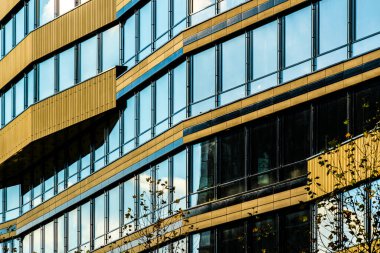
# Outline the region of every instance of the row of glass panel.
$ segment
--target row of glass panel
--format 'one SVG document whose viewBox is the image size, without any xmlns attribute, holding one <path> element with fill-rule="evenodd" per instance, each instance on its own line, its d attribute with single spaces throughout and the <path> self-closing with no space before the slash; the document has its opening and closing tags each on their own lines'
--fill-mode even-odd
<svg viewBox="0 0 380 253">
<path fill-rule="evenodd" d="M 3 21 L 0 25 L 0 59 L 6 55 L 29 33 L 38 27 L 43 25 L 54 19 L 54 18 L 64 14 L 75 8 L 75 7 L 88 1 L 89 0 L 30 0 L 28 1 L 22 1 L 22 7 L 15 14 L 11 15 L 11 18 L 6 22 Z"/>
<path fill-rule="evenodd" d="M 306 171 L 305 159 L 336 143 L 341 142 L 348 131 L 356 135 L 372 128 L 375 122 L 368 121 L 376 115 L 376 103 L 380 98 L 380 88 L 377 84 L 378 80 L 374 80 L 368 84 L 349 92 L 344 92 L 298 107 L 292 108 L 282 113 L 254 121 L 248 128 L 233 131 L 204 141 L 189 147 L 187 157 L 182 160 L 191 161 L 191 166 L 184 161 L 182 181 L 188 179 L 188 190 L 184 192 L 190 194 L 188 208 L 213 200 L 248 190 L 269 185 L 277 182 L 305 175 Z M 105 129 L 99 127 L 78 139 L 56 156 L 49 157 L 45 162 L 33 165 L 23 174 L 22 203 L 24 213 L 98 170 L 128 152 L 128 112 L 128 105 Z M 71 150 L 81 150 L 81 156 L 74 152 Z M 6 214 L 3 220 L 9 220 Z M 17 196 L 10 195 L 14 200 Z M 138 122 L 139 118 L 132 119 Z M 17 209 L 21 204 L 17 204 Z"/>
</svg>

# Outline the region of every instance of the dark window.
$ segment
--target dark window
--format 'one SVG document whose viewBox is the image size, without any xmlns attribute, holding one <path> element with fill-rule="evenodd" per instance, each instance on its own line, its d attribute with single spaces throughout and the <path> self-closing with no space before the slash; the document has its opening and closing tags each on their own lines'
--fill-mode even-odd
<svg viewBox="0 0 380 253">
<path fill-rule="evenodd" d="M 228 253 L 234 252 L 235 253 L 245 252 L 245 234 L 244 223 L 237 223 L 239 224 L 234 224 L 220 229 L 218 232 L 220 232 L 218 237 L 219 240 L 218 245 L 220 246 L 218 252 L 223 253 L 225 252 Z"/>
<path fill-rule="evenodd" d="M 343 141 L 346 133 L 347 128 L 345 124 L 348 118 L 347 115 L 347 100 L 345 94 L 342 94 L 338 96 L 329 97 L 316 104 L 316 153 L 321 152 L 322 150 L 335 145 Z"/>
<path fill-rule="evenodd" d="M 251 243 L 253 252 L 257 252 L 274 253 L 278 252 L 277 249 L 277 223 L 275 217 L 267 217 L 263 219 L 259 219 L 256 216 L 252 225 L 249 229 L 248 233 L 252 233 L 252 239 Z"/>
<path fill-rule="evenodd" d="M 251 182 L 252 184 L 252 188 L 264 186 L 272 183 L 277 181 L 276 173 L 269 171 L 277 167 L 277 118 L 266 118 L 261 121 L 255 122 L 251 129 L 250 145 L 251 149 L 251 164 L 252 174 L 254 175 L 259 174 L 253 177 Z"/>
<path fill-rule="evenodd" d="M 300 253 L 309 252 L 310 245 L 309 232 L 310 232 L 309 227 L 309 210 L 300 211 L 291 213 L 285 215 L 284 227 L 283 229 L 284 237 L 281 241 L 285 243 L 283 252 L 289 252 Z"/>
<path fill-rule="evenodd" d="M 214 239 L 214 230 L 210 230 L 212 231 L 205 231 L 197 234 L 191 235 L 191 246 L 192 244 L 190 251 L 192 253 L 213 253 L 214 251 L 215 244 Z"/>
<path fill-rule="evenodd" d="M 220 166 L 220 179 L 222 184 L 241 178 L 244 178 L 245 174 L 245 168 L 244 164 L 245 160 L 245 154 L 244 129 L 234 130 L 226 135 L 220 138 L 220 150 L 221 152 L 220 157 L 221 161 Z M 241 192 L 244 190 L 244 181 L 242 180 L 230 184 L 226 184 L 221 186 L 220 193 L 221 197 L 227 196 Z"/>
</svg>

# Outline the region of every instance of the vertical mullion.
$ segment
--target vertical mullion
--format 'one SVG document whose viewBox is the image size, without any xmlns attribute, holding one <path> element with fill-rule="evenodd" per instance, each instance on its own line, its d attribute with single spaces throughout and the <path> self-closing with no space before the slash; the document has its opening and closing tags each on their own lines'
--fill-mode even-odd
<svg viewBox="0 0 380 253">
<path fill-rule="evenodd" d="M 350 58 L 353 56 L 353 44 L 356 38 L 356 31 L 355 27 L 356 19 L 356 12 L 355 14 L 356 6 L 356 0 L 347 0 L 348 2 L 348 8 L 347 12 L 348 16 L 347 28 L 348 32 L 347 34 L 348 38 L 347 37 L 348 42 L 347 57 Z"/>
<path fill-rule="evenodd" d="M 58 93 L 60 90 L 60 86 L 61 84 L 59 82 L 59 64 L 60 66 L 59 58 L 59 54 L 58 54 L 54 56 L 54 83 L 55 81 L 54 89 L 55 93 Z"/>
<path fill-rule="evenodd" d="M 219 106 L 221 103 L 221 95 L 223 87 L 221 75 L 223 74 L 221 72 L 222 68 L 222 45 L 220 44 L 215 46 L 215 71 L 215 95 L 214 93 L 215 99 L 215 108 L 219 107 Z"/>
<path fill-rule="evenodd" d="M 175 90 L 174 83 L 174 71 L 173 69 L 169 71 L 168 82 L 168 89 L 169 93 L 168 100 L 169 98 L 168 119 L 168 124 L 169 128 L 173 126 L 174 108 L 174 88 Z"/>
<path fill-rule="evenodd" d="M 320 52 L 319 47 L 319 40 L 320 28 L 319 30 L 320 25 L 319 10 L 319 2 L 317 2 L 312 4 L 312 52 L 311 51 L 312 56 L 311 63 L 312 61 L 311 67 L 312 67 L 311 71 L 313 72 L 318 69 L 317 68 L 317 56 L 318 56 Z"/>
<path fill-rule="evenodd" d="M 252 50 L 252 46 L 251 39 L 252 41 L 251 34 L 252 36 L 252 31 L 245 33 L 245 67 L 246 71 L 245 80 L 245 96 L 249 96 L 251 92 L 250 90 L 250 86 L 249 81 L 252 80 L 252 59 L 251 55 Z"/>
<path fill-rule="evenodd" d="M 102 72 L 103 71 L 102 67 L 103 63 L 103 46 L 102 48 L 103 34 L 101 33 L 100 32 L 97 36 L 97 68 L 97 74 Z"/>
<path fill-rule="evenodd" d="M 277 69 L 278 67 L 277 76 L 277 80 L 278 84 L 281 84 L 283 80 L 283 71 L 285 64 L 285 18 L 283 17 L 277 19 L 278 25 L 278 31 L 277 29 L 278 37 L 278 41 L 277 45 L 278 49 L 278 64 Z"/>
<path fill-rule="evenodd" d="M 151 137 L 153 138 L 156 134 L 156 126 L 158 122 L 157 123 L 156 110 L 157 94 L 157 90 L 156 83 L 155 81 L 151 83 Z"/>
<path fill-rule="evenodd" d="M 186 97 L 187 101 L 186 106 L 187 107 L 186 112 L 186 117 L 190 117 L 191 115 L 191 104 L 193 101 L 193 94 L 192 83 L 193 77 L 192 73 L 193 57 L 191 56 L 192 57 L 187 57 L 186 62 L 186 93 L 187 91 Z"/>
</svg>

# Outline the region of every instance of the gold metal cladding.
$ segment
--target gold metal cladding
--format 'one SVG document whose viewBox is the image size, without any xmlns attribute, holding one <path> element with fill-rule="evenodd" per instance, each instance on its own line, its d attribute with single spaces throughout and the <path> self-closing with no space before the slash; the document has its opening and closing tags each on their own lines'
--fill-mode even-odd
<svg viewBox="0 0 380 253">
<path fill-rule="evenodd" d="M 17 4 L 21 1 L 19 0 L 0 0 L 0 7 L 1 5 L 0 12 L 0 22 Z"/>
<path fill-rule="evenodd" d="M 37 140 L 56 132 L 109 110 L 116 107 L 115 88 L 116 70 L 114 68 L 80 84 L 37 103 L 33 105 L 22 113 L 2 129 L 0 131 L 0 164 L 19 152 L 28 145 Z"/>
<path fill-rule="evenodd" d="M 74 42 L 83 37 L 92 33 L 115 20 L 115 2 L 108 0 L 91 0 L 63 15 L 40 27 L 33 31 L 28 35 L 0 61 L 0 89 L 1 89 L 31 64 L 56 51 Z"/>
</svg>

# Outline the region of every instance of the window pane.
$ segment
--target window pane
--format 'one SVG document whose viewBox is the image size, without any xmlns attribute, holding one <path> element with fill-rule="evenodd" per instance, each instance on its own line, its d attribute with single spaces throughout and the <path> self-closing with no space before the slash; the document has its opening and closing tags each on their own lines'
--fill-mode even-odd
<svg viewBox="0 0 380 253">
<path fill-rule="evenodd" d="M 124 63 L 128 62 L 128 67 L 130 67 L 134 65 L 135 61 L 134 57 L 135 55 L 136 45 L 135 35 L 136 37 L 135 28 L 135 22 L 136 18 L 133 14 L 131 17 L 127 19 L 125 24 L 124 27 Z"/>
<path fill-rule="evenodd" d="M 262 219 L 261 219 L 252 223 L 252 247 L 254 252 L 259 252 L 274 253 L 278 252 L 277 245 L 273 242 L 277 241 L 277 225 L 276 221 L 274 217 L 270 217 Z"/>
<path fill-rule="evenodd" d="M 23 78 L 15 84 L 15 114 L 16 116 L 20 114 L 20 113 L 24 111 L 25 101 L 25 87 L 24 78 Z"/>
<path fill-rule="evenodd" d="M 30 32 L 34 30 L 35 26 L 35 0 L 30 0 L 28 4 L 28 32 Z"/>
<path fill-rule="evenodd" d="M 4 27 L 4 34 L 5 36 L 4 41 L 5 41 L 4 45 L 5 55 L 13 48 L 13 20 L 11 19 Z"/>
<path fill-rule="evenodd" d="M 211 48 L 195 55 L 194 54 L 193 61 L 193 103 L 197 102 L 204 99 L 215 95 L 215 48 Z M 214 98 L 212 97 L 211 99 L 203 101 L 202 102 L 192 106 L 191 114 L 196 115 L 200 113 L 205 112 L 215 107 Z"/>
<path fill-rule="evenodd" d="M 59 90 L 61 91 L 69 88 L 73 86 L 75 81 L 75 55 L 74 57 L 75 52 L 74 48 L 71 48 L 59 54 Z"/>
<path fill-rule="evenodd" d="M 169 23 L 169 1 L 167 0 L 156 1 L 156 43 L 155 48 L 159 48 L 162 45 L 168 40 L 169 36 L 168 37 Z"/>
<path fill-rule="evenodd" d="M 29 106 L 33 104 L 35 100 L 35 72 L 33 68 L 27 75 L 27 101 L 28 99 L 27 104 Z"/>
<path fill-rule="evenodd" d="M 41 229 L 36 229 L 33 233 L 33 252 L 39 252 L 43 251 L 41 249 Z"/>
<path fill-rule="evenodd" d="M 187 168 L 186 163 L 186 150 L 183 151 L 173 156 L 173 187 L 174 185 L 173 200 L 175 201 L 181 199 L 179 203 L 174 205 L 173 210 L 179 210 L 180 208 L 185 211 L 186 207 L 186 199 L 182 198 L 186 196 L 186 188 L 187 184 L 186 177 Z"/>
<path fill-rule="evenodd" d="M 216 1 L 214 0 L 193 0 L 192 3 L 192 10 L 191 25 L 194 25 L 203 21 L 215 15 L 215 11 L 216 9 L 214 5 Z"/>
<path fill-rule="evenodd" d="M 139 49 L 140 53 L 139 56 L 139 60 L 141 60 L 147 56 L 151 51 L 151 47 L 149 45 L 151 44 L 152 24 L 151 2 L 150 2 L 140 9 L 140 38 L 140 44 L 139 42 L 140 47 Z"/>
<path fill-rule="evenodd" d="M 153 196 L 150 196 L 150 192 L 152 185 L 150 182 L 152 181 L 151 172 L 150 168 L 149 170 L 145 171 L 140 174 L 139 175 L 139 186 L 138 184 L 139 190 L 139 200 L 141 203 L 141 199 L 148 200 Z M 140 218 L 146 215 L 146 216 L 149 220 L 150 218 L 151 209 L 145 211 L 142 205 L 138 205 L 139 211 L 139 216 Z M 142 226 L 146 225 L 146 222 L 144 222 L 145 217 L 139 222 Z"/>
<path fill-rule="evenodd" d="M 104 245 L 104 238 L 103 236 L 105 232 L 105 225 L 104 227 L 105 220 L 104 222 L 105 216 L 105 215 L 104 195 L 98 196 L 100 197 L 95 198 L 95 215 L 94 219 L 95 221 L 94 226 L 95 226 L 94 230 L 95 234 L 95 248 L 97 248 Z"/>
<path fill-rule="evenodd" d="M 356 39 L 359 39 L 380 31 L 380 16 L 378 15 L 378 11 L 380 8 L 380 1 L 376 0 L 361 0 L 356 2 Z"/>
<path fill-rule="evenodd" d="M 102 70 L 104 71 L 114 67 L 119 64 L 119 46 L 120 38 L 119 27 L 118 25 L 116 26 L 111 28 L 106 31 L 102 34 L 103 38 L 102 45 L 103 61 Z"/>
<path fill-rule="evenodd" d="M 132 222 L 135 216 L 135 197 L 134 199 L 135 193 L 135 178 L 131 178 L 124 183 L 124 215 L 123 214 L 124 220 L 124 224 L 127 224 Z M 130 233 L 134 231 L 134 225 L 133 223 L 129 225 L 128 225 L 124 231 L 126 233 Z M 134 217 L 127 218 L 124 216 L 128 213 Z M 130 212 L 127 210 L 131 210 Z"/>
<path fill-rule="evenodd" d="M 192 146 L 192 192 L 196 192 L 214 186 L 214 182 L 216 161 L 216 145 L 215 140 L 210 140 Z M 192 206 L 198 205 L 209 201 L 214 199 L 214 195 L 212 191 L 205 191 L 193 196 L 192 202 Z"/>
<path fill-rule="evenodd" d="M 344 137 L 347 131 L 347 127 L 345 126 L 345 122 L 348 118 L 347 113 L 347 102 L 345 94 L 335 97 L 331 97 L 328 99 L 323 100 L 316 105 L 317 115 L 317 123 L 316 130 L 317 128 L 316 139 L 317 153 L 327 148 L 335 145 L 339 143 L 344 140 Z"/>
<path fill-rule="evenodd" d="M 104 143 L 96 149 L 94 153 L 94 170 L 96 171 L 104 167 L 105 165 L 105 145 Z"/>
<path fill-rule="evenodd" d="M 22 8 L 16 15 L 16 44 L 17 44 L 24 38 L 25 34 L 25 8 Z"/>
<path fill-rule="evenodd" d="M 140 92 L 139 103 L 139 131 L 140 135 L 144 135 L 139 137 L 139 143 L 140 145 L 145 142 L 151 138 L 151 132 L 150 130 L 152 126 L 151 103 L 152 105 L 151 92 L 151 86 L 148 86 Z"/>
<path fill-rule="evenodd" d="M 65 225 L 64 222 L 64 216 L 62 216 L 58 218 L 57 231 L 57 248 L 58 253 L 64 253 L 64 243 L 65 239 L 64 230 Z"/>
<path fill-rule="evenodd" d="M 156 213 L 155 220 L 164 218 L 168 216 L 168 211 L 169 193 L 166 187 L 167 186 L 169 186 L 169 167 L 168 160 L 165 160 L 157 165 L 156 166 L 156 190 L 164 192 L 161 196 L 156 194 Z"/>
<path fill-rule="evenodd" d="M 169 109 L 169 76 L 170 75 L 166 74 L 165 75 L 156 81 L 156 103 L 155 107 L 156 117 L 156 123 L 155 134 L 157 135 L 161 133 L 168 128 L 169 122 L 168 123 Z"/>
<path fill-rule="evenodd" d="M 245 251 L 245 235 L 244 224 L 242 223 L 238 223 L 238 224 L 220 228 L 219 241 L 220 245 L 221 253 L 235 252 L 237 253 L 239 252 L 244 253 Z"/>
<path fill-rule="evenodd" d="M 54 61 L 55 63 L 54 57 L 50 58 L 50 59 L 46 60 L 39 64 L 39 100 L 42 100 L 48 97 L 53 95 L 55 90 L 55 86 L 54 65 Z"/>
<path fill-rule="evenodd" d="M 54 0 L 40 0 L 39 5 L 39 14 L 40 20 L 39 25 L 41 26 L 54 19 L 54 8 L 55 8 L 54 4 Z"/>
<path fill-rule="evenodd" d="M 320 24 L 319 28 L 320 36 L 320 54 L 325 52 L 346 44 L 347 42 L 347 0 L 323 0 L 319 2 L 320 10 Z"/>
<path fill-rule="evenodd" d="M 222 12 L 223 12 L 236 6 L 246 1 L 247 0 L 220 0 L 219 5 L 219 13 Z"/>
<path fill-rule="evenodd" d="M 259 174 L 259 175 L 252 178 L 252 183 L 251 187 L 254 188 L 264 186 L 272 183 L 277 181 L 277 177 L 273 177 L 273 173 L 265 173 L 272 169 L 276 168 L 277 164 L 277 147 L 277 135 L 276 118 L 267 118 L 260 121 L 255 122 L 251 130 L 251 157 L 252 175 Z"/>
<path fill-rule="evenodd" d="M 245 93 L 245 86 L 241 86 L 241 85 L 245 83 L 246 72 L 245 61 L 245 35 L 241 35 L 222 44 L 222 91 L 224 92 L 233 88 L 240 86 L 240 87 L 234 90 L 228 92 L 221 95 L 221 104 L 225 104 L 240 98 L 244 97 Z"/>
<path fill-rule="evenodd" d="M 12 120 L 13 116 L 13 88 L 9 89 L 4 95 L 4 122 L 5 124 L 9 123 Z"/>
<path fill-rule="evenodd" d="M 77 228 L 78 223 L 77 214 L 77 209 L 74 209 L 68 213 L 68 249 L 70 250 L 76 248 L 78 243 L 77 236 L 78 226 Z"/>
<path fill-rule="evenodd" d="M 109 235 L 110 237 L 111 235 L 110 241 L 113 241 L 119 238 L 119 233 L 120 221 L 119 223 L 120 217 L 120 212 L 119 214 L 120 206 L 120 199 L 119 186 L 116 187 L 109 191 L 109 232 L 113 234 Z"/>
<path fill-rule="evenodd" d="M 222 184 L 237 179 L 245 177 L 245 168 L 244 164 L 245 158 L 245 149 L 244 130 L 240 129 L 226 135 L 220 138 L 221 148 L 221 153 L 220 155 L 221 159 L 220 176 Z M 221 194 L 223 197 L 238 193 L 244 191 L 244 185 L 240 181 L 231 185 L 223 186 L 221 188 Z"/>
<path fill-rule="evenodd" d="M 175 124 L 186 118 L 186 100 L 187 102 L 186 95 L 186 61 L 178 66 L 173 70 L 173 115 L 174 113 L 173 120 L 173 124 Z"/>
<path fill-rule="evenodd" d="M 210 230 L 212 231 L 206 231 L 196 234 L 191 235 L 191 242 L 192 247 L 190 250 L 191 253 L 213 253 L 214 251 L 215 244 L 214 239 L 214 230 Z"/>
<path fill-rule="evenodd" d="M 7 204 L 6 202 L 7 207 L 7 211 L 17 208 L 20 206 L 20 185 L 16 185 L 14 186 L 8 187 L 6 191 L 6 198 Z"/>
<path fill-rule="evenodd" d="M 311 6 L 303 9 L 289 15 L 285 16 L 285 60 L 286 66 L 289 66 L 307 59 L 311 58 Z"/>
<path fill-rule="evenodd" d="M 75 8 L 75 0 L 59 0 L 59 15 L 62 15 L 66 13 Z"/>
<path fill-rule="evenodd" d="M 119 157 L 120 137 L 120 118 L 117 118 L 119 119 L 115 122 L 110 130 L 108 138 L 109 143 L 108 144 L 109 162 L 111 162 L 118 158 Z"/>
<path fill-rule="evenodd" d="M 123 113 L 124 113 L 124 144 L 128 143 L 130 143 L 124 146 L 124 150 L 123 152 L 125 153 L 135 147 L 135 145 L 134 141 L 130 141 L 135 137 L 136 128 L 135 105 L 135 95 L 127 100 L 126 107 Z"/>
<path fill-rule="evenodd" d="M 83 81 L 92 77 L 96 75 L 98 70 L 97 65 L 97 60 L 98 62 L 97 55 L 98 57 L 97 42 L 97 37 L 93 37 L 80 44 L 81 54 L 80 52 L 81 58 L 81 65 L 80 63 L 81 69 L 81 81 Z"/>
<path fill-rule="evenodd" d="M 186 28 L 186 20 L 185 20 L 187 13 L 186 7 L 187 5 L 187 1 L 185 0 L 175 0 L 177 1 L 173 1 L 173 8 L 174 12 L 173 23 L 175 27 L 173 32 L 174 34 L 174 36 L 184 29 Z"/>
<path fill-rule="evenodd" d="M 309 220 L 309 210 L 303 210 L 305 211 L 300 211 L 293 213 L 287 214 L 285 217 L 285 224 L 284 235 L 285 237 L 283 241 L 285 242 L 284 252 L 308 252 L 310 248 L 310 241 L 309 236 L 310 232 L 309 225 L 310 227 Z"/>
<path fill-rule="evenodd" d="M 253 52 L 253 79 L 256 79 L 274 72 L 277 71 L 277 49 L 278 45 L 277 26 L 277 22 L 275 21 L 270 23 L 253 30 L 252 34 L 253 46 L 252 50 Z"/>
<path fill-rule="evenodd" d="M 54 222 L 49 222 L 45 227 L 45 232 L 44 230 L 45 236 L 44 249 L 45 251 L 43 252 L 54 252 Z"/>
</svg>

